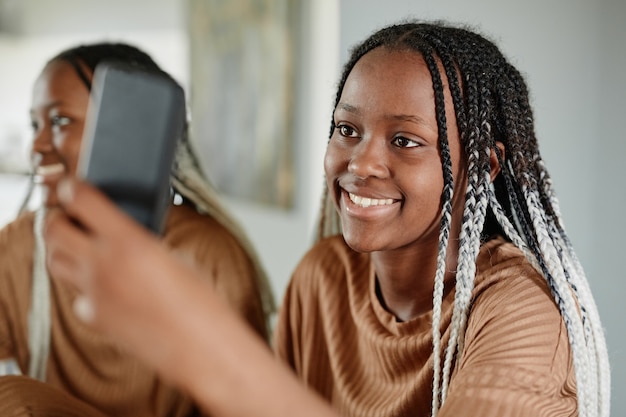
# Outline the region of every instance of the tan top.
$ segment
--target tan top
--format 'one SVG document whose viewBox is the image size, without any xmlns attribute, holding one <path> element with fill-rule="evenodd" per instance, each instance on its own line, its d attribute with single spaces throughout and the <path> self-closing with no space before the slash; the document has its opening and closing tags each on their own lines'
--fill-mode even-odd
<svg viewBox="0 0 626 417">
<path fill-rule="evenodd" d="M 342 415 L 358 417 L 377 416 L 430 416 L 433 372 L 432 311 L 407 322 L 398 322 L 380 303 L 376 294 L 375 274 L 369 254 L 357 253 L 348 248 L 341 237 L 335 236 L 322 241 L 307 254 L 296 270 L 282 304 L 274 340 L 277 355 L 286 361 L 306 384 L 331 402 Z M 516 247 L 498 237 L 483 245 L 477 261 L 477 273 L 463 351 L 452 375 L 447 399 L 437 416 L 577 416 L 576 390 L 573 364 L 565 326 L 544 280 Z M 443 347 L 448 343 L 454 291 L 444 298 L 442 313 Z"/>
<path fill-rule="evenodd" d="M 157 379 L 154 373 L 120 351 L 115 345 L 80 322 L 73 313 L 72 306 L 76 294 L 70 287 L 51 279 L 51 341 L 45 381 L 113 416 L 186 416 L 195 414 L 190 399 Z M 198 267 L 202 275 L 213 282 L 218 292 L 263 336 L 267 335 L 264 315 L 253 267 L 245 252 L 229 232 L 209 216 L 201 216 L 188 206 L 175 206 L 170 210 L 163 240 L 175 252 Z M 27 213 L 5 227 L 0 233 L 0 360 L 11 357 L 15 358 L 24 375 L 28 369 L 29 360 L 27 323 L 31 300 L 33 244 L 33 213 Z M 34 394 L 25 398 L 34 399 L 38 395 Z M 0 416 L 4 414 L 0 403 Z"/>
</svg>

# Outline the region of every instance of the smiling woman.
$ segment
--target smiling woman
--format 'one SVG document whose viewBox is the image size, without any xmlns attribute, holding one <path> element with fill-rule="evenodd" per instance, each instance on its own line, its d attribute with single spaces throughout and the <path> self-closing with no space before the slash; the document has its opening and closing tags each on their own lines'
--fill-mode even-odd
<svg viewBox="0 0 626 417">
<path fill-rule="evenodd" d="M 325 163 L 327 200 L 336 210 L 322 216 L 320 240 L 296 269 L 285 298 L 275 338 L 277 350 L 304 382 L 330 401 L 344 415 L 364 416 L 373 415 L 536 415 L 556 409 L 554 415 L 608 416 L 609 375 L 605 341 L 594 301 L 560 219 L 558 205 L 536 145 L 525 81 L 490 41 L 470 31 L 441 24 L 407 22 L 381 29 L 354 48 L 339 83 Z"/>
</svg>

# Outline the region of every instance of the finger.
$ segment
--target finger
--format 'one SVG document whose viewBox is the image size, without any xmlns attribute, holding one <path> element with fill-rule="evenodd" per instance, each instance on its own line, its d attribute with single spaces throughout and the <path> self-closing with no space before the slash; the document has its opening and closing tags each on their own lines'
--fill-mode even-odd
<svg viewBox="0 0 626 417">
<path fill-rule="evenodd" d="M 43 232 L 47 250 L 46 261 L 48 269 L 53 277 L 66 282 L 84 291 L 88 284 L 87 280 L 89 276 L 86 270 L 85 262 L 90 258 L 90 253 L 92 242 L 89 236 L 60 210 L 54 210 L 48 214 Z"/>
<path fill-rule="evenodd" d="M 147 233 L 129 216 L 118 208 L 105 194 L 95 187 L 85 182 L 76 179 L 64 178 L 57 186 L 57 194 L 61 205 L 70 217 L 77 221 L 88 231 L 96 235 L 111 236 L 118 236 L 122 233 L 130 233 L 133 229 L 143 233 Z"/>
</svg>

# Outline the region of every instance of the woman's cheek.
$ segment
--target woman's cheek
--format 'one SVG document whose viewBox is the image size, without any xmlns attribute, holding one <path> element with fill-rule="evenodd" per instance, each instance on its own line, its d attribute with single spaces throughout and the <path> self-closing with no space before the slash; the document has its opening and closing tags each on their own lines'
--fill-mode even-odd
<svg viewBox="0 0 626 417">
<path fill-rule="evenodd" d="M 62 145 L 58 148 L 60 153 L 64 159 L 68 169 L 70 175 L 75 176 L 76 174 L 78 163 L 80 156 L 81 145 L 82 141 L 82 137 L 77 135 L 66 135 L 62 140 Z"/>
<path fill-rule="evenodd" d="M 342 164 L 346 166 L 346 157 L 340 148 L 336 145 L 332 137 L 328 144 L 324 160 L 324 164 L 325 172 L 327 177 L 332 177 L 340 172 L 342 168 Z"/>
</svg>

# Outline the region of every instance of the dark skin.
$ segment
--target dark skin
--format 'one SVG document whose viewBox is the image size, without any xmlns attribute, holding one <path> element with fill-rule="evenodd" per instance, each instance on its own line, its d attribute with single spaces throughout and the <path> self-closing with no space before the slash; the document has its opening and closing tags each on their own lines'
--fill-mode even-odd
<svg viewBox="0 0 626 417">
<path fill-rule="evenodd" d="M 354 250 L 371 253 L 384 306 L 401 321 L 407 321 L 431 310 L 439 236 L 443 179 L 433 88 L 430 73 L 422 57 L 415 52 L 391 51 L 382 47 L 372 51 L 359 60 L 348 77 L 334 115 L 335 129 L 329 143 L 325 159 L 326 178 L 341 219 L 344 238 Z M 452 205 L 451 237 L 459 236 L 467 180 L 466 159 L 460 140 L 450 90 L 444 90 L 449 143 L 455 187 Z M 453 287 L 458 249 L 458 239 L 451 238 L 448 245 L 445 281 L 446 292 Z M 492 152 L 492 179 L 499 172 L 499 166 Z M 445 73 L 441 72 L 442 80 L 446 83 Z"/>
</svg>

